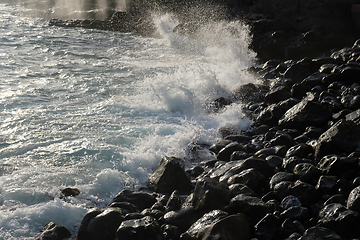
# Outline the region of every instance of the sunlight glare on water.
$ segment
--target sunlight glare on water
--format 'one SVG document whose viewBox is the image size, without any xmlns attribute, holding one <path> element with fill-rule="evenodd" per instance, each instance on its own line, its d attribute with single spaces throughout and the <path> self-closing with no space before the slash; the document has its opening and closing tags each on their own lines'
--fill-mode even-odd
<svg viewBox="0 0 360 240">
<path fill-rule="evenodd" d="M 209 144 L 219 139 L 218 128 L 228 126 L 240 129 L 247 129 L 252 123 L 242 115 L 240 104 L 233 104 L 219 113 L 210 113 L 206 105 L 218 97 L 231 97 L 231 91 L 239 85 L 256 81 L 245 70 L 254 63 L 255 54 L 249 50 L 249 34 L 247 26 L 239 22 L 220 22 L 204 26 L 194 38 L 176 35 L 172 31 L 177 21 L 170 15 L 159 16 L 155 19 L 161 38 L 147 38 L 131 33 L 108 32 L 88 29 L 49 27 L 46 21 L 40 18 L 26 17 L 21 13 L 27 9 L 23 5 L 0 3 L 0 146 L 0 239 L 33 239 L 48 222 L 53 221 L 65 226 L 75 235 L 82 218 L 90 207 L 105 207 L 114 195 L 126 188 L 135 189 L 146 184 L 147 179 L 163 156 L 178 156 L 190 161 L 195 161 L 187 150 L 199 143 Z M 76 187 L 81 191 L 80 196 L 60 199 L 60 190 L 66 187 Z"/>
</svg>

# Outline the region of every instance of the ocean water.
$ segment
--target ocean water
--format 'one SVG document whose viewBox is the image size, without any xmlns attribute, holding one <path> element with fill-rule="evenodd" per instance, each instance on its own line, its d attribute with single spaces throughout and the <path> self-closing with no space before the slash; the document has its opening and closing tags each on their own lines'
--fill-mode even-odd
<svg viewBox="0 0 360 240">
<path fill-rule="evenodd" d="M 230 97 L 232 90 L 242 84 L 257 81 L 245 70 L 254 64 L 256 56 L 249 48 L 250 37 L 248 27 L 240 22 L 218 22 L 206 25 L 199 31 L 196 38 L 176 35 L 172 31 L 178 21 L 172 16 L 167 14 L 154 16 L 154 22 L 158 28 L 157 37 L 143 37 L 135 33 L 124 33 L 74 28 L 48 27 L 48 20 L 39 13 L 55 12 L 56 8 L 38 9 L 32 0 L 15 2 L 0 0 L 0 239 L 32 239 L 39 234 L 43 226 L 52 221 L 65 225 L 75 236 L 83 215 L 92 207 L 103 207 L 122 189 L 135 189 L 145 185 L 149 176 L 155 169 L 162 156 L 174 156 L 184 158 L 188 164 L 213 157 L 205 150 L 200 156 L 194 156 L 192 150 L 196 144 L 210 144 L 220 138 L 218 131 L 219 127 L 250 128 L 251 122 L 241 113 L 241 104 L 233 104 L 218 113 L 211 112 L 207 106 L 213 100 L 219 97 Z M 82 192 L 76 197 L 60 198 L 60 190 L 66 187 L 76 187 Z M 42 6 L 46 6 L 47 1 L 41 1 Z"/>
</svg>

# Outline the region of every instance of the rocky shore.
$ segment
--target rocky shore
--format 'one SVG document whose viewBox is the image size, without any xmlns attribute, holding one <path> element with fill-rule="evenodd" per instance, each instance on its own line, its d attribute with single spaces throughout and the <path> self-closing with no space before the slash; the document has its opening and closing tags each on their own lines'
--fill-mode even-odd
<svg viewBox="0 0 360 240">
<path fill-rule="evenodd" d="M 320 45 L 335 32 L 330 31 L 328 35 L 321 35 L 323 28 L 307 31 L 308 21 L 300 18 L 316 11 L 308 6 L 328 1 L 298 1 L 296 19 L 288 24 L 303 22 L 296 30 L 286 31 L 284 25 L 280 25 L 283 30 L 273 31 L 280 18 L 269 17 L 264 9 L 258 16 L 250 9 L 264 7 L 264 0 L 255 4 L 249 1 L 241 1 L 240 5 L 232 6 L 237 16 L 245 13 L 254 28 L 254 48 L 258 50 L 263 64 L 248 70 L 258 76 L 259 83 L 242 85 L 233 92 L 233 98 L 243 103 L 243 110 L 253 121 L 253 128 L 245 131 L 235 131 L 231 129 L 218 129 L 224 138 L 207 149 L 213 153 L 214 158 L 185 169 L 185 160 L 165 155 L 148 181 L 148 186 L 137 191 L 123 190 L 103 209 L 91 209 L 83 218 L 77 236 L 72 236 L 66 227 L 50 222 L 36 239 L 121 240 L 208 240 L 257 239 L 261 240 L 302 239 L 360 239 L 360 140 L 360 40 L 354 41 L 356 34 L 345 25 L 348 18 L 331 20 L 343 26 L 336 35 L 337 39 L 329 38 L 325 46 Z M 219 110 L 232 102 L 227 99 L 217 99 L 214 104 Z M 351 39 L 351 46 L 331 51 L 331 47 L 346 46 Z M 292 14 L 288 12 L 280 14 L 284 21 Z M 272 32 L 271 38 L 259 40 L 255 37 L 266 36 Z M 272 1 L 279 7 L 285 1 Z M 342 33 L 345 39 L 336 41 Z M 342 1 L 348 4 L 357 1 Z M 271 56 L 279 60 L 268 60 Z M 75 195 L 70 191 L 66 195 Z M 331 25 L 335 28 L 340 25 Z"/>
</svg>

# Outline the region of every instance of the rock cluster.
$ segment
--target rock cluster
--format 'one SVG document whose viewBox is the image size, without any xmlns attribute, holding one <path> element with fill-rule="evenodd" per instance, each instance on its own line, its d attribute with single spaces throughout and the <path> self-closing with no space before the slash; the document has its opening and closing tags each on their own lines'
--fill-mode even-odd
<svg viewBox="0 0 360 240">
<path fill-rule="evenodd" d="M 350 48 L 346 48 L 333 52 L 330 57 L 284 61 L 271 60 L 251 70 L 262 79 L 261 83 L 240 86 L 234 93 L 234 97 L 244 102 L 244 110 L 249 117 L 253 119 L 254 125 L 252 129 L 231 134 L 225 130 L 223 139 L 209 147 L 215 158 L 200 163 L 189 169 L 184 169 L 184 160 L 172 157 L 164 157 L 153 175 L 149 178 L 148 187 L 140 191 L 122 190 L 105 209 L 92 209 L 83 218 L 76 239 L 83 240 L 115 239 L 168 240 L 253 239 L 266 240 L 295 239 L 299 240 L 312 239 L 352 239 L 360 237 L 360 161 L 360 39 Z M 53 224 L 44 229 L 43 236 L 56 236 L 41 239 L 64 239 L 56 235 L 60 227 Z M 241 97 L 244 92 L 249 96 L 245 99 Z"/>
</svg>

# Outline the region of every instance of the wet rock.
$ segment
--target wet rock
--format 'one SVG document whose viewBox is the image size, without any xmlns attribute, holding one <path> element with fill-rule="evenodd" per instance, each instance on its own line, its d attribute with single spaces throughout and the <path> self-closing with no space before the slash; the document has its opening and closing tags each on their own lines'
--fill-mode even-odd
<svg viewBox="0 0 360 240">
<path fill-rule="evenodd" d="M 165 224 L 161 226 L 161 230 L 163 235 L 163 240 L 178 240 L 180 239 L 180 235 L 181 233 L 179 228 L 175 226 L 169 224 Z"/>
<path fill-rule="evenodd" d="M 311 240 L 315 239 L 334 240 L 342 240 L 342 238 L 338 235 L 333 230 L 326 228 L 318 226 L 314 226 L 306 230 L 305 234 L 298 240 Z"/>
<path fill-rule="evenodd" d="M 278 225 L 279 225 L 279 219 L 276 215 L 270 214 L 268 214 L 258 222 L 255 226 L 255 231 L 253 236 L 258 239 L 269 240 L 273 239 L 276 233 Z"/>
<path fill-rule="evenodd" d="M 301 227 L 299 227 L 296 223 L 295 225 L 295 221 L 292 221 L 289 217 L 282 222 L 282 223 L 279 229 L 279 233 L 282 238 L 284 239 L 289 236 L 295 233 L 300 234 L 300 233 L 302 234 L 303 233 Z"/>
<path fill-rule="evenodd" d="M 239 213 L 241 214 L 231 215 L 220 220 L 216 222 L 209 227 L 204 229 L 197 235 L 197 239 L 202 240 L 209 240 L 218 238 L 224 240 L 251 240 L 251 235 L 252 227 L 249 220 L 246 215 Z"/>
<path fill-rule="evenodd" d="M 116 236 L 115 240 L 127 239 L 128 240 L 141 240 L 145 239 L 158 240 L 162 240 L 162 235 L 159 224 L 158 223 L 155 219 L 149 216 L 139 219 L 129 220 L 123 221 L 119 227 L 116 232 Z M 105 239 L 109 239 L 111 238 L 107 238 Z"/>
<path fill-rule="evenodd" d="M 269 212 L 269 208 L 260 198 L 248 196 L 240 194 L 231 199 L 229 206 L 232 213 L 242 213 L 246 214 L 254 225 L 261 219 Z"/>
<path fill-rule="evenodd" d="M 350 192 L 350 193 L 347 200 L 347 208 L 351 210 L 356 211 L 359 213 L 360 213 L 360 188 L 359 186 L 355 188 Z"/>
<path fill-rule="evenodd" d="M 338 203 L 344 205 L 346 205 L 346 200 L 343 194 L 336 194 L 330 197 L 325 201 L 323 205 L 325 206 L 330 204 L 333 203 Z"/>
<path fill-rule="evenodd" d="M 167 224 L 165 224 L 161 226 L 161 230 L 163 235 L 163 240 L 178 240 L 180 239 L 180 235 L 181 233 L 179 229 L 175 226 Z"/>
<path fill-rule="evenodd" d="M 292 137 L 288 134 L 279 133 L 275 138 L 271 139 L 268 144 L 265 145 L 266 147 L 270 146 L 274 146 L 283 145 L 288 147 L 289 148 L 296 144 Z"/>
<path fill-rule="evenodd" d="M 324 174 L 329 175 L 333 175 L 337 176 L 341 178 L 345 178 L 350 179 L 355 177 L 356 176 L 359 163 L 359 159 L 354 157 L 340 157 L 336 155 L 331 154 L 331 155 L 324 156 L 319 162 L 317 166 L 323 173 Z"/>
<path fill-rule="evenodd" d="M 265 159 L 269 164 L 271 166 L 274 168 L 276 168 L 280 169 L 282 165 L 283 159 L 282 157 L 274 155 L 269 155 L 271 156 L 267 156 Z"/>
<path fill-rule="evenodd" d="M 337 181 L 337 178 L 334 176 L 327 176 L 324 175 L 320 176 L 316 185 L 315 188 L 321 192 L 322 194 L 326 194 L 331 192 L 335 190 L 336 185 Z"/>
<path fill-rule="evenodd" d="M 312 88 L 313 87 L 318 86 L 316 85 L 321 85 L 322 78 L 328 75 L 326 73 L 318 72 L 316 73 L 314 73 L 304 79 L 301 83 L 302 84 L 306 85 Z"/>
<path fill-rule="evenodd" d="M 137 207 L 134 205 L 128 202 L 112 202 L 112 203 L 108 205 L 108 207 L 119 208 L 121 208 L 124 215 L 128 213 L 136 212 L 137 211 Z"/>
<path fill-rule="evenodd" d="M 266 184 L 266 180 L 264 176 L 255 169 L 253 168 L 249 168 L 251 169 L 244 170 L 238 174 L 234 175 L 228 179 L 227 184 L 228 185 L 237 184 L 235 183 L 243 184 L 247 186 L 255 192 L 261 194 L 259 193 L 264 192 Z"/>
<path fill-rule="evenodd" d="M 251 189 L 247 186 L 243 184 L 236 183 L 229 186 L 230 193 L 232 197 L 235 197 L 236 195 L 243 194 L 249 196 L 257 197 L 257 194 Z"/>
<path fill-rule="evenodd" d="M 60 240 L 71 237 L 71 234 L 69 230 L 65 227 L 59 224 L 52 222 L 50 222 L 42 229 L 42 233 L 37 237 L 36 236 L 35 240 Z"/>
<path fill-rule="evenodd" d="M 309 219 L 309 211 L 306 207 L 298 206 L 294 206 L 287 209 L 280 214 L 280 218 L 282 219 L 286 219 L 288 218 L 292 220 L 297 220 L 306 224 Z"/>
<path fill-rule="evenodd" d="M 182 204 L 179 193 L 176 189 L 171 195 L 168 200 L 165 207 L 166 211 L 175 211 L 181 208 L 181 204 Z"/>
<path fill-rule="evenodd" d="M 80 190 L 76 189 L 78 188 L 73 188 L 67 187 L 69 188 L 66 188 L 62 190 L 61 191 L 62 196 L 66 197 L 67 196 L 76 196 L 80 194 Z"/>
<path fill-rule="evenodd" d="M 223 109 L 227 106 L 233 103 L 232 102 L 230 99 L 228 99 L 223 97 L 219 97 L 221 98 L 218 98 L 211 102 L 208 107 L 209 109 L 215 112 L 218 112 Z"/>
<path fill-rule="evenodd" d="M 261 111 L 256 120 L 256 121 L 259 125 L 263 125 L 263 124 L 267 125 L 272 126 L 276 125 L 278 121 L 283 115 L 286 111 L 286 110 L 282 105 L 278 104 L 272 104 L 270 105 Z"/>
<path fill-rule="evenodd" d="M 319 220 L 317 225 L 331 229 L 335 230 L 336 233 L 347 238 L 352 238 L 358 236 L 359 232 L 358 227 L 357 227 L 360 222 L 359 213 L 354 211 L 348 210 L 342 205 L 337 203 L 333 203 L 325 206 L 319 213 Z"/>
<path fill-rule="evenodd" d="M 294 183 L 290 181 L 286 181 L 284 180 L 280 182 L 274 185 L 276 186 L 273 187 L 273 191 L 276 196 L 278 199 L 282 199 L 286 197 L 287 196 L 292 194 L 291 191 L 294 185 Z"/>
<path fill-rule="evenodd" d="M 145 192 L 141 192 L 128 190 L 123 190 L 115 196 L 111 202 L 110 202 L 109 206 L 117 202 L 127 202 L 132 204 L 138 208 L 141 211 L 146 208 L 149 208 L 157 201 L 155 196 L 151 194 Z"/>
<path fill-rule="evenodd" d="M 246 159 L 250 157 L 250 154 L 244 151 L 235 151 L 231 154 L 230 159 L 230 161 L 242 160 Z"/>
<path fill-rule="evenodd" d="M 290 93 L 292 97 L 298 99 L 302 99 L 305 95 L 306 97 L 306 91 L 307 93 L 310 89 L 311 88 L 307 86 L 300 83 L 295 83 L 291 88 Z"/>
<path fill-rule="evenodd" d="M 92 239 L 96 240 L 103 239 L 114 239 L 115 237 L 116 231 L 124 219 L 124 217 L 122 214 L 121 210 L 117 208 L 107 208 L 101 213 L 97 215 L 93 218 L 90 221 L 87 227 L 87 231 L 86 231 L 88 239 Z M 78 234 L 78 238 L 79 240 L 79 236 Z"/>
<path fill-rule="evenodd" d="M 193 187 L 184 169 L 184 160 L 178 158 L 172 157 L 163 157 L 154 173 L 149 177 L 148 185 L 149 189 L 150 189 L 156 192 L 165 193 L 170 193 L 174 191 L 174 190 L 178 190 L 180 194 L 189 194 Z"/>
<path fill-rule="evenodd" d="M 235 90 L 234 89 L 233 95 L 235 99 L 241 101 L 245 103 L 252 102 L 258 102 L 263 96 L 263 95 L 259 90 L 258 86 L 252 83 L 248 83 L 240 86 Z"/>
<path fill-rule="evenodd" d="M 220 182 L 227 182 L 230 177 L 243 171 L 247 169 L 254 168 L 266 178 L 268 178 L 272 176 L 274 172 L 274 168 L 269 165 L 268 162 L 262 159 L 252 157 L 247 159 L 240 161 L 224 173 L 222 175 L 219 179 Z"/>
<path fill-rule="evenodd" d="M 217 159 L 223 161 L 230 161 L 230 156 L 234 153 L 232 152 L 239 151 L 244 151 L 245 149 L 246 148 L 242 145 L 236 142 L 232 142 L 221 149 L 217 155 Z"/>
<path fill-rule="evenodd" d="M 302 101 L 294 106 L 288 110 L 286 112 L 283 116 L 279 121 L 279 125 L 285 127 L 293 128 L 298 129 L 305 129 L 308 125 L 317 126 L 322 126 L 329 120 L 331 116 L 331 112 L 329 110 L 318 103 L 306 100 L 302 100 Z"/>
<path fill-rule="evenodd" d="M 198 218 L 198 217 L 195 211 L 194 207 L 190 206 L 189 207 L 185 207 L 180 209 L 180 210 L 175 211 L 171 211 L 165 214 L 163 218 L 163 221 L 167 224 L 173 225 L 179 228 L 182 232 L 187 230 Z"/>
<path fill-rule="evenodd" d="M 144 209 L 141 213 L 142 214 L 145 216 L 148 216 L 153 217 L 153 218 L 158 220 L 159 219 L 164 215 L 164 212 L 160 210 L 156 209 L 152 209 L 146 208 L 148 209 Z"/>
<path fill-rule="evenodd" d="M 336 123 L 319 137 L 318 141 L 315 148 L 315 157 L 318 162 L 323 156 L 330 154 L 334 154 L 342 152 L 346 152 L 349 153 L 354 150 L 357 146 L 360 140 L 360 127 L 352 121 L 348 121 L 343 119 Z"/>
<path fill-rule="evenodd" d="M 310 63 L 309 59 L 303 59 L 290 66 L 284 73 L 284 77 L 287 78 L 293 79 L 294 81 L 299 82 L 303 80 L 304 78 L 308 77 L 311 73 L 310 67 Z"/>
<path fill-rule="evenodd" d="M 288 158 L 283 158 L 283 161 L 282 168 L 286 170 L 286 172 L 288 172 L 293 173 L 296 165 L 302 163 L 311 163 L 313 162 L 309 159 L 305 158 L 291 157 L 286 157 Z"/>
<path fill-rule="evenodd" d="M 280 205 L 283 210 L 286 210 L 292 207 L 297 206 L 301 206 L 301 203 L 299 199 L 291 195 L 286 197 L 282 200 Z"/>
<path fill-rule="evenodd" d="M 90 210 L 85 214 L 85 215 L 82 220 L 77 234 L 77 239 L 82 240 L 84 240 L 91 239 L 89 240 L 96 239 L 96 238 L 91 235 L 88 231 L 88 228 L 89 224 L 95 217 L 103 212 L 103 210 L 95 208 Z"/>
<path fill-rule="evenodd" d="M 220 210 L 214 210 L 207 213 L 205 214 L 199 219 L 194 223 L 191 226 L 186 232 L 188 234 L 192 237 L 195 238 L 199 232 L 199 231 L 212 225 L 213 223 L 218 221 L 228 216 L 228 213 Z"/>
<path fill-rule="evenodd" d="M 290 157 L 306 158 L 314 151 L 312 147 L 305 143 L 301 143 L 296 145 L 295 145 L 289 148 L 285 155 L 285 157 L 289 158 Z"/>
<path fill-rule="evenodd" d="M 311 185 L 306 183 L 299 180 L 297 180 L 294 185 L 291 189 L 291 195 L 293 195 L 299 199 L 303 206 L 309 206 L 317 201 L 319 195 L 314 186 Z"/>
<path fill-rule="evenodd" d="M 270 185 L 270 189 L 272 189 L 276 186 L 275 185 L 283 181 L 292 181 L 294 179 L 294 175 L 293 173 L 283 172 L 279 172 L 275 174 L 274 174 L 270 180 L 269 185 Z"/>
<path fill-rule="evenodd" d="M 220 141 L 216 143 L 211 146 L 210 146 L 209 150 L 215 153 L 216 154 L 218 154 L 219 151 L 224 148 L 224 147 L 232 142 L 231 140 L 227 140 L 224 139 L 220 140 Z"/>
<path fill-rule="evenodd" d="M 226 185 L 218 182 L 218 181 L 208 178 L 204 178 L 197 181 L 193 195 L 193 202 L 192 200 L 193 205 L 196 210 L 205 211 L 209 211 L 215 209 L 220 209 L 225 206 L 229 203 L 231 197 L 230 195 L 230 191 Z"/>
<path fill-rule="evenodd" d="M 290 92 L 288 88 L 284 86 L 280 86 L 273 89 L 267 93 L 265 95 L 265 101 L 269 102 L 270 103 L 277 103 L 281 101 L 283 101 L 291 97 L 291 96 Z"/>
<path fill-rule="evenodd" d="M 298 177 L 301 180 L 308 183 L 314 183 L 317 181 L 320 174 L 320 170 L 316 168 L 313 164 L 309 163 L 300 163 L 295 166 L 293 171 L 294 175 Z"/>
</svg>

